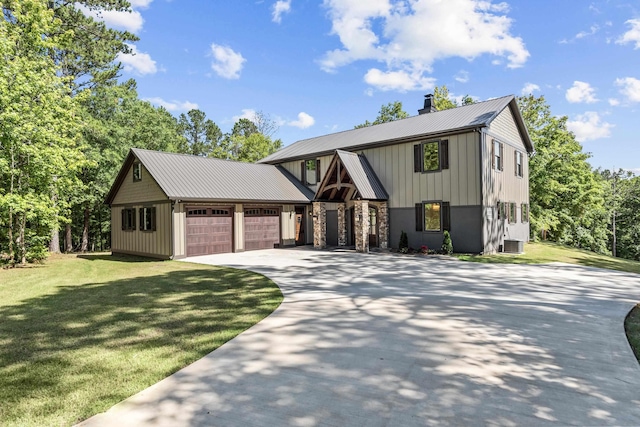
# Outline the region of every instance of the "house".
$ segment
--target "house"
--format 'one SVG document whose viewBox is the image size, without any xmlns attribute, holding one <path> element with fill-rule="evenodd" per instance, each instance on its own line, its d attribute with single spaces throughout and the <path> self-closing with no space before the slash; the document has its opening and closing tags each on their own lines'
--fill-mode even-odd
<svg viewBox="0 0 640 427">
<path fill-rule="evenodd" d="M 329 246 L 354 246 L 359 251 L 368 251 L 370 247 L 397 247 L 402 231 L 407 232 L 410 247 L 440 248 L 445 230 L 449 230 L 456 252 L 491 253 L 504 249 L 505 242 L 527 241 L 529 237 L 529 206 L 528 159 L 534 148 L 513 95 L 443 111 L 435 111 L 432 95 L 427 95 L 419 115 L 392 122 L 326 135 L 296 142 L 254 164 L 132 149 L 127 158 L 106 200 L 112 210 L 112 251 L 170 258 L 280 246 L 310 244 L 317 248 Z"/>
</svg>

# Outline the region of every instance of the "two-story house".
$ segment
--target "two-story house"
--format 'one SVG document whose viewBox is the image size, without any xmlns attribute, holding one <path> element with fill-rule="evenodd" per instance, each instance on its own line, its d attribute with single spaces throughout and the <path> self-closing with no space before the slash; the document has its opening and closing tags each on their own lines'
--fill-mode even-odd
<svg viewBox="0 0 640 427">
<path fill-rule="evenodd" d="M 319 249 L 328 246 L 354 246 L 359 251 L 367 251 L 372 247 L 398 247 L 401 231 L 407 232 L 410 247 L 440 248 L 445 230 L 450 232 L 456 252 L 491 253 L 502 249 L 505 241 L 527 241 L 529 236 L 529 207 L 528 158 L 534 149 L 513 95 L 443 111 L 434 111 L 432 95 L 427 95 L 419 115 L 392 122 L 298 141 L 254 164 L 132 149 L 106 200 L 112 207 L 112 251 L 170 258 L 301 244 L 312 244 Z"/>
</svg>

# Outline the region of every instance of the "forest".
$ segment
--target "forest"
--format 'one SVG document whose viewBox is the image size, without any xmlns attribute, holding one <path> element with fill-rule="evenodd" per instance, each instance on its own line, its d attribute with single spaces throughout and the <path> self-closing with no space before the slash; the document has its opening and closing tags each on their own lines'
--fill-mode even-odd
<svg viewBox="0 0 640 427">
<path fill-rule="evenodd" d="M 74 2 L 59 0 L 2 0 L 3 18 L 0 22 L 0 130 L 0 264 L 11 266 L 42 260 L 51 252 L 79 252 L 108 250 L 110 235 L 109 210 L 103 201 L 129 149 L 134 147 L 253 162 L 281 148 L 283 142 L 273 137 L 279 127 L 267 114 L 259 111 L 252 120 L 239 119 L 229 133 L 222 133 L 219 127 L 200 110 L 192 110 L 178 117 L 139 98 L 134 80 L 121 81 L 118 54 L 131 52 L 128 43 L 138 40 L 134 34 L 109 28 L 80 11 L 79 6 L 92 10 L 128 10 L 130 6 L 125 0 L 82 0 Z M 640 178 L 628 172 L 594 169 L 589 162 L 590 156 L 567 128 L 567 118 L 555 116 L 544 98 L 530 95 L 517 98 L 536 152 L 530 157 L 531 237 L 640 261 Z M 382 123 L 408 116 L 398 101 L 382 106 L 378 117 L 357 127 Z M 435 88 L 437 109 L 457 108 L 445 86 Z M 474 102 L 468 95 L 461 100 L 463 105 Z"/>
</svg>

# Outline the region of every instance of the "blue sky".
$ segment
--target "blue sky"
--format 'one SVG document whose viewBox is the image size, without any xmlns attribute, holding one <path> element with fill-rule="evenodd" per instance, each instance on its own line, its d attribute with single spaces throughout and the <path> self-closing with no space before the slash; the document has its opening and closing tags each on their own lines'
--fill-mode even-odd
<svg viewBox="0 0 640 427">
<path fill-rule="evenodd" d="M 412 116 L 422 107 L 424 94 L 432 92 L 434 85 L 447 85 L 454 96 L 470 95 L 479 101 L 509 94 L 531 93 L 545 96 L 555 115 L 564 115 L 596 167 L 630 169 L 640 174 L 640 3 L 636 1 L 571 1 L 405 0 L 266 0 L 262 1 L 182 0 L 132 0 L 134 13 L 104 12 L 101 16 L 111 27 L 130 30 L 141 38 L 133 47 L 136 56 L 122 56 L 123 78 L 135 77 L 140 96 L 177 114 L 197 107 L 227 132 L 236 119 L 262 110 L 281 125 L 276 135 L 286 145 L 305 138 L 353 128 L 357 124 L 374 119 L 381 105 L 398 99 Z"/>
</svg>

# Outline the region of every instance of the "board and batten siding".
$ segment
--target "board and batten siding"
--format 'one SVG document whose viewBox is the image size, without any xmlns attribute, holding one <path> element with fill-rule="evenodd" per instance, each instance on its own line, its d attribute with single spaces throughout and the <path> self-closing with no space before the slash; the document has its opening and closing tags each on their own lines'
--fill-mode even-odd
<svg viewBox="0 0 640 427">
<path fill-rule="evenodd" d="M 297 179 L 302 182 L 301 171 L 301 164 L 304 160 L 296 160 L 279 164 L 279 166 L 283 167 Z M 314 160 L 312 159 L 320 160 L 320 180 L 322 180 L 326 174 L 330 164 L 331 160 L 333 159 L 333 155 L 329 155 L 325 156 L 315 157 L 311 156 L 306 160 Z M 309 188 L 313 191 L 317 191 L 318 186 L 319 182 L 315 185 L 307 186 Z"/>
<path fill-rule="evenodd" d="M 111 205 L 127 204 L 166 200 L 169 199 L 160 187 L 148 172 L 144 166 L 141 166 L 141 181 L 133 182 L 133 166 L 131 166 L 127 172 L 127 174 L 112 202 Z"/>
<path fill-rule="evenodd" d="M 112 252 L 149 256 L 167 259 L 171 257 L 171 203 L 167 202 L 159 203 L 136 203 L 125 207 L 136 209 L 136 230 L 122 230 L 122 215 L 121 213 L 125 206 L 111 206 Z M 143 231 L 139 230 L 139 210 L 143 207 L 156 207 L 156 231 Z"/>
<path fill-rule="evenodd" d="M 489 127 L 489 133 L 496 135 L 505 140 L 513 144 L 520 144 L 524 150 L 524 145 L 514 117 L 511 109 L 507 107 L 492 121 Z"/>
<path fill-rule="evenodd" d="M 296 235 L 295 233 L 296 229 L 296 224 L 295 205 L 283 205 L 281 213 L 281 241 L 283 246 L 290 246 L 295 245 Z"/>
<path fill-rule="evenodd" d="M 176 259 L 184 258 L 187 254 L 186 249 L 186 209 L 184 203 L 175 203 L 173 211 L 173 257 Z"/>
<path fill-rule="evenodd" d="M 417 202 L 431 200 L 441 200 L 450 202 L 452 206 L 481 205 L 480 158 L 479 133 L 472 132 L 441 138 L 448 140 L 449 152 L 449 168 L 441 171 L 420 173 L 414 171 L 414 145 L 431 140 L 429 139 L 362 150 L 371 166 L 389 195 L 389 208 L 413 208 Z"/>
</svg>

